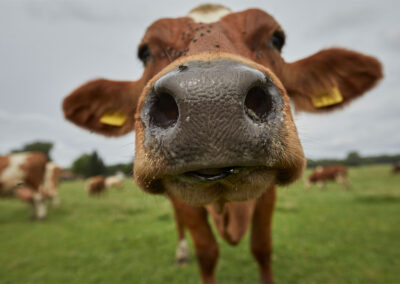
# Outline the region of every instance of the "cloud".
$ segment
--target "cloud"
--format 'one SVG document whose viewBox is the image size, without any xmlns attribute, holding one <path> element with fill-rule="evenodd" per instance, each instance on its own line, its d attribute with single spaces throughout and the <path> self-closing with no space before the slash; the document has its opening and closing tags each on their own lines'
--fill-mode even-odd
<svg viewBox="0 0 400 284">
<path fill-rule="evenodd" d="M 195 4 L 191 3 L 181 3 L 184 1 L 158 1 L 151 3 L 144 1 L 118 0 L 119 1 L 99 0 L 92 1 L 78 0 L 59 1 L 51 0 L 30 0 L 26 2 L 25 8 L 28 14 L 35 18 L 51 21 L 74 21 L 91 22 L 99 24 L 104 23 L 108 24 L 117 23 L 144 23 L 148 24 L 152 21 L 161 16 L 175 17 L 185 15 Z M 202 2 L 201 0 L 197 0 L 196 2 Z"/>
<path fill-rule="evenodd" d="M 44 125 L 55 126 L 55 124 L 54 120 L 50 117 L 43 114 L 37 113 L 21 113 L 17 114 L 4 110 L 0 110 L 0 124 L 4 124 L 4 126 L 10 125 L 10 123 L 13 123 L 21 125 L 32 124 L 32 123 L 39 124 L 42 126 Z"/>
<path fill-rule="evenodd" d="M 400 28 L 399 28 L 395 26 L 393 27 L 389 27 L 384 33 L 384 40 L 385 38 L 384 44 L 388 45 L 389 47 L 393 49 L 393 51 L 399 52 L 400 48 Z"/>
<path fill-rule="evenodd" d="M 104 22 L 104 21 L 108 22 L 126 20 L 129 15 L 129 10 L 122 9 L 121 5 L 107 5 L 107 2 L 103 1 L 76 1 L 72 0 L 68 1 L 38 0 L 34 0 L 26 3 L 26 11 L 33 17 L 55 21 L 65 20 L 74 21 Z"/>
</svg>

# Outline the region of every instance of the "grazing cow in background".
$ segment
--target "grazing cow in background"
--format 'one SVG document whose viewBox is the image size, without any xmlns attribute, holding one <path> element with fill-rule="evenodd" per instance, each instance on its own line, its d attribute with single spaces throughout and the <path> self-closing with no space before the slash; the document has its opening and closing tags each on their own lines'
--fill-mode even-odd
<svg viewBox="0 0 400 284">
<path fill-rule="evenodd" d="M 400 163 L 398 163 L 393 166 L 393 170 L 392 170 L 394 174 L 400 173 Z"/>
<path fill-rule="evenodd" d="M 105 180 L 104 176 L 100 175 L 94 177 L 92 177 L 87 180 L 86 189 L 89 195 L 98 195 L 105 192 L 106 188 L 105 184 Z"/>
<path fill-rule="evenodd" d="M 314 171 L 311 174 L 306 180 L 306 187 L 309 188 L 312 184 L 316 184 L 321 188 L 325 187 L 326 181 L 333 181 L 343 185 L 347 188 L 349 187 L 347 171 L 347 167 L 343 165 L 334 165 L 330 166 L 323 166 L 325 167 L 320 166 L 316 167 Z"/>
<path fill-rule="evenodd" d="M 60 178 L 62 171 L 62 169 L 55 164 L 51 162 L 46 163 L 46 168 L 45 175 L 43 180 L 43 184 L 42 191 L 45 197 L 50 200 L 51 203 L 53 207 L 57 207 L 60 205 L 60 201 L 58 195 L 58 186 Z"/>
<path fill-rule="evenodd" d="M 261 10 L 251 9 L 236 13 L 220 5 L 203 5 L 191 11 L 187 17 L 159 19 L 149 27 L 139 47 L 138 55 L 145 67 L 142 77 L 136 81 L 114 81 L 102 79 L 91 81 L 77 89 L 64 100 L 63 109 L 66 118 L 79 126 L 107 136 L 118 136 L 136 130 L 134 169 L 134 177 L 138 185 L 147 192 L 167 195 L 172 202 L 176 220 L 180 228 L 187 228 L 192 236 L 203 283 L 214 283 L 219 249 L 207 216 L 213 220 L 220 236 L 234 246 L 243 238 L 251 224 L 251 251 L 257 261 L 262 284 L 273 282 L 271 263 L 271 225 L 275 199 L 275 185 L 287 185 L 300 178 L 305 166 L 305 159 L 292 115 L 290 98 L 298 111 L 324 113 L 341 108 L 373 87 L 382 76 L 381 64 L 375 58 L 345 49 L 335 48 L 323 50 L 311 56 L 292 63 L 285 62 L 280 53 L 285 41 L 285 33 L 273 17 Z"/>
<path fill-rule="evenodd" d="M 23 153 L 13 154 L 6 156 L 0 156 L 0 196 L 17 196 L 20 200 L 28 203 L 33 206 L 33 218 L 42 219 L 46 216 L 47 212 L 45 201 L 45 196 L 42 190 L 43 186 L 43 181 L 46 170 L 47 159 L 45 155 L 41 153 L 35 153 Z"/>
<path fill-rule="evenodd" d="M 110 176 L 105 179 L 105 187 L 108 188 L 114 187 L 120 189 L 124 188 L 123 187 L 123 180 L 120 176 L 116 175 L 114 176 Z"/>
<path fill-rule="evenodd" d="M 62 170 L 61 174 L 60 175 L 60 180 L 65 181 L 69 181 L 76 180 L 82 178 L 82 177 L 78 175 L 66 170 Z"/>
</svg>

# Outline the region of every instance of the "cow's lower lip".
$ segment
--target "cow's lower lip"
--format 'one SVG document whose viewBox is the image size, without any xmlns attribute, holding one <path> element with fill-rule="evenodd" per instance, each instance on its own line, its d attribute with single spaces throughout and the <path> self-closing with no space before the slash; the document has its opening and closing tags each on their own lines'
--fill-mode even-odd
<svg viewBox="0 0 400 284">
<path fill-rule="evenodd" d="M 233 174 L 238 172 L 239 167 L 227 167 L 223 168 L 215 168 L 203 169 L 195 171 L 192 171 L 184 173 L 185 176 L 193 178 L 203 182 L 213 182 L 221 180 Z"/>
</svg>

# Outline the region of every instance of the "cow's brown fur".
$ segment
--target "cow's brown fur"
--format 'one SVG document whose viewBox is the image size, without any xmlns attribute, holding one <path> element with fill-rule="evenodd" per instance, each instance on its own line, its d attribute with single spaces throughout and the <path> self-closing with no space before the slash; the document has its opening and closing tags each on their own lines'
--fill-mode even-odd
<svg viewBox="0 0 400 284">
<path fill-rule="evenodd" d="M 316 168 L 308 178 L 308 182 L 311 184 L 313 183 L 323 187 L 327 181 L 334 181 L 344 185 L 347 187 L 348 186 L 347 175 L 347 167 L 343 165 L 331 165 L 333 166 L 328 166 L 322 167 L 320 166 Z"/>
<path fill-rule="evenodd" d="M 267 47 L 267 42 L 276 31 L 283 33 L 282 29 L 272 16 L 258 9 L 250 9 L 245 11 L 226 15 L 217 22 L 210 24 L 195 23 L 190 17 L 162 19 L 155 22 L 148 28 L 140 46 L 146 45 L 151 49 L 152 56 L 147 63 L 142 77 L 134 82 L 117 82 L 105 80 L 96 80 L 82 86 L 65 99 L 63 106 L 66 118 L 80 126 L 108 136 L 117 136 L 136 129 L 135 179 L 142 188 L 153 193 L 165 193 L 166 181 L 154 179 L 166 169 L 166 161 L 150 158 L 143 145 L 144 137 L 144 126 L 141 121 L 140 112 L 146 95 L 156 80 L 164 74 L 189 60 L 204 60 L 208 61 L 226 58 L 243 63 L 268 74 L 278 88 L 285 105 L 284 115 L 286 135 L 281 137 L 286 148 L 280 159 L 280 168 L 288 170 L 285 176 L 279 176 L 276 171 L 272 173 L 277 183 L 289 183 L 299 177 L 304 167 L 304 157 L 290 110 L 289 96 L 294 103 L 297 110 L 312 112 L 324 112 L 341 108 L 374 86 L 382 76 L 381 64 L 375 58 L 345 49 L 327 49 L 307 58 L 291 63 L 286 63 L 277 50 Z M 189 205 L 167 191 L 167 195 L 172 201 L 179 231 L 179 237 L 183 239 L 183 229 L 187 228 L 193 238 L 202 277 L 204 283 L 213 283 L 215 278 L 215 268 L 218 257 L 218 246 L 207 219 L 208 214 L 212 217 L 221 236 L 231 244 L 236 244 L 242 239 L 248 227 L 252 222 L 251 250 L 259 266 L 261 281 L 265 283 L 272 283 L 271 258 L 271 226 L 275 197 L 274 185 L 258 184 L 255 178 L 247 192 L 254 190 L 260 190 L 253 200 L 244 202 L 223 202 L 200 207 Z M 317 108 L 311 102 L 311 97 L 330 90 L 335 87 L 339 89 L 343 97 L 343 102 L 329 107 Z M 101 124 L 98 120 L 105 112 L 119 110 L 128 115 L 128 121 L 121 127 L 114 127 Z M 186 200 L 195 204 L 198 197 Z M 132 122 L 134 113 L 136 122 Z M 180 193 L 178 188 L 173 193 Z"/>
<path fill-rule="evenodd" d="M 25 185 L 30 187 L 36 191 L 39 191 L 41 185 L 45 174 L 47 159 L 45 155 L 41 153 L 32 153 L 27 157 L 27 161 L 22 166 L 21 164 L 21 168 L 25 173 L 26 171 Z"/>
<path fill-rule="evenodd" d="M 9 165 L 10 161 L 9 162 L 9 157 L 5 156 L 0 156 L 0 176 L 1 176 L 3 172 Z M 3 185 L 2 184 L 0 180 L 0 196 L 1 194 Z"/>
<path fill-rule="evenodd" d="M 89 195 L 98 195 L 105 192 L 106 188 L 105 184 L 105 180 L 104 176 L 100 175 L 97 176 L 93 177 L 92 177 L 87 180 L 87 187 L 86 189 Z"/>
</svg>

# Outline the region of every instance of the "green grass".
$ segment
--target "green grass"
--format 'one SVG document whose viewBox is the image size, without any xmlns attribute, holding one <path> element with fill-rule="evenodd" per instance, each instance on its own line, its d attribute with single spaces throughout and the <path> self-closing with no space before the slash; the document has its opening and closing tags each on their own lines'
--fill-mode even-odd
<svg viewBox="0 0 400 284">
<path fill-rule="evenodd" d="M 126 181 L 124 191 L 112 190 L 101 198 L 89 198 L 83 190 L 83 182 L 65 182 L 60 186 L 61 207 L 50 211 L 46 222 L 33 222 L 28 219 L 29 213 L 26 205 L 12 199 L 0 200 L 0 283 L 142 283 L 199 283 L 199 274 L 194 260 L 184 268 L 176 267 L 173 262 L 176 245 L 176 232 L 169 200 L 143 193 L 130 181 Z M 351 191 L 347 191 L 338 185 L 329 183 L 325 191 L 315 187 L 305 190 L 301 181 L 288 188 L 279 188 L 278 201 L 275 213 L 273 234 L 274 244 L 273 264 L 276 283 L 400 283 L 400 175 L 392 176 L 388 166 L 370 166 L 350 170 Z M 258 283 L 258 270 L 249 252 L 248 235 L 238 247 L 231 247 L 220 240 L 220 256 L 217 272 L 218 283 Z"/>
</svg>

